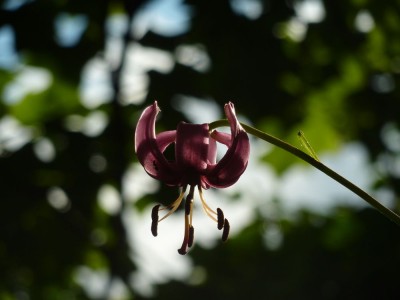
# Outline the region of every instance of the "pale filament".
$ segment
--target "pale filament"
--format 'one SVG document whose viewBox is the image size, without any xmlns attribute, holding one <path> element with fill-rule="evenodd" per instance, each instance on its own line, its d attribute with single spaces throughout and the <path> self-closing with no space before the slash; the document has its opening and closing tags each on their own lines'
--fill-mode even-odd
<svg viewBox="0 0 400 300">
<path fill-rule="evenodd" d="M 180 194 L 178 198 L 170 205 L 166 207 L 160 208 L 159 211 L 167 209 L 170 209 L 168 213 L 159 220 L 158 222 L 160 222 L 165 219 L 169 216 L 175 212 L 180 205 L 184 197 L 185 193 L 185 188 Z"/>
<path fill-rule="evenodd" d="M 218 222 L 216 218 L 212 215 L 214 214 L 216 217 L 217 213 L 214 210 L 209 207 L 203 197 L 203 195 L 202 190 L 200 185 L 199 184 L 198 189 L 199 193 L 202 204 L 202 206 L 205 212 L 210 218 L 216 222 Z"/>
</svg>

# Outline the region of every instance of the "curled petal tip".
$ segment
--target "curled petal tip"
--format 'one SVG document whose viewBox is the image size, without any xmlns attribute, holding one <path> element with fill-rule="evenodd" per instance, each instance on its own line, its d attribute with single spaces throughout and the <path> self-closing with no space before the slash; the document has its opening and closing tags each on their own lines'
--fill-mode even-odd
<svg viewBox="0 0 400 300">
<path fill-rule="evenodd" d="M 231 101 L 223 106 L 231 128 L 231 138 L 228 150 L 224 156 L 216 165 L 211 167 L 209 174 L 205 175 L 204 181 L 210 186 L 220 188 L 227 187 L 235 183 L 243 173 L 247 167 L 250 151 L 249 139 L 247 134 L 241 126 L 236 116 L 234 105 Z"/>
<path fill-rule="evenodd" d="M 229 102 L 225 104 L 224 108 L 231 107 L 229 108 L 234 110 L 235 109 L 234 106 L 233 102 L 229 101 Z"/>
<path fill-rule="evenodd" d="M 224 111 L 227 117 L 230 124 L 231 130 L 231 132 L 233 136 L 238 134 L 239 129 L 240 130 L 244 131 L 244 130 L 240 124 L 236 116 L 236 113 L 234 104 L 232 102 L 228 102 L 224 107 Z"/>
<path fill-rule="evenodd" d="M 236 115 L 235 108 L 234 104 L 231 102 L 229 102 L 224 105 L 224 111 L 227 116 L 232 114 L 235 115 Z"/>
<path fill-rule="evenodd" d="M 173 134 L 164 134 L 157 140 L 155 132 L 155 127 L 156 117 L 160 111 L 156 100 L 154 103 L 145 109 L 139 119 L 135 132 L 135 151 L 139 161 L 143 166 L 147 173 L 154 178 L 165 181 L 168 184 L 174 185 L 177 180 L 177 175 L 172 165 L 167 161 L 162 152 L 167 145 L 172 142 Z"/>
<path fill-rule="evenodd" d="M 156 117 L 160 110 L 155 100 L 153 104 L 145 108 L 140 117 L 137 124 L 135 132 L 135 152 L 137 152 L 139 145 L 149 139 L 155 139 L 155 125 Z"/>
</svg>

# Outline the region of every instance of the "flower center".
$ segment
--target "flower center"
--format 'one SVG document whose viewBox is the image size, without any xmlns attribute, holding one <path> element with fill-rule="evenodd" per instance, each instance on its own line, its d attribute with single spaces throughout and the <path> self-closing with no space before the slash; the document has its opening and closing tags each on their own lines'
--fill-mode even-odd
<svg viewBox="0 0 400 300">
<path fill-rule="evenodd" d="M 194 192 L 196 185 L 190 185 L 190 190 L 186 197 L 184 206 L 185 210 L 184 215 L 185 220 L 184 225 L 184 237 L 181 248 L 178 249 L 178 253 L 182 255 L 186 254 L 188 252 L 188 248 L 192 247 L 194 239 L 194 228 L 192 224 L 193 216 L 194 196 Z M 157 236 L 158 223 L 165 219 L 177 210 L 184 198 L 187 186 L 185 186 L 180 193 L 178 198 L 169 206 L 161 208 L 161 205 L 156 205 L 152 210 L 152 222 L 151 229 L 153 236 Z M 230 227 L 228 220 L 224 216 L 223 211 L 219 208 L 215 211 L 209 207 L 204 199 L 202 189 L 200 185 L 198 185 L 198 189 L 203 209 L 208 216 L 217 223 L 217 227 L 219 230 L 223 229 L 222 236 L 222 241 L 226 241 L 228 238 Z M 163 210 L 169 210 L 160 220 L 158 213 Z"/>
</svg>

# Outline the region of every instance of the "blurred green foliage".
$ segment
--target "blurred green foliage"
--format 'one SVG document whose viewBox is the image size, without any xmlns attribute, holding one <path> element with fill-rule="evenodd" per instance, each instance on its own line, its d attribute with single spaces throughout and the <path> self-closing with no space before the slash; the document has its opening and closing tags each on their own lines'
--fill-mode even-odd
<svg viewBox="0 0 400 300">
<path fill-rule="evenodd" d="M 177 95 L 212 98 L 221 106 L 227 101 L 233 100 L 238 111 L 260 129 L 298 145 L 296 131 L 303 130 L 317 152 L 336 149 L 348 142 L 360 142 L 367 148 L 371 164 L 379 167 L 381 177 L 374 187 L 384 187 L 393 193 L 398 209 L 400 192 L 399 163 L 400 147 L 390 147 L 382 136 L 389 123 L 398 133 L 400 122 L 400 39 L 400 1 L 355 0 L 351 1 L 320 1 L 325 12 L 321 21 L 308 23 L 300 20 L 298 8 L 302 1 L 259 0 L 183 1 L 190 9 L 189 29 L 184 33 L 165 35 L 151 31 L 139 37 L 126 30 L 121 39 L 123 52 L 130 43 L 163 50 L 176 56 L 177 47 L 184 45 L 201 46 L 212 64 L 204 71 L 176 60 L 170 72 L 148 71 L 149 84 L 143 102 L 127 103 L 121 101 L 124 85 L 122 78 L 126 57 L 116 64 L 106 65 L 111 91 L 109 99 L 97 106 L 84 105 L 80 91 L 84 69 L 89 60 L 98 57 L 108 61 L 104 55 L 108 40 L 107 23 L 114 14 L 124 14 L 130 24 L 150 2 L 145 0 L 25 1 L 11 9 L 11 1 L 1 0 L 0 28 L 11 27 L 15 36 L 14 51 L 18 54 L 19 63 L 0 69 L 0 85 L 2 93 L 0 104 L 0 125 L 11 117 L 19 126 L 13 138 L 27 137 L 20 147 L 11 147 L 6 126 L 0 128 L 0 184 L 0 299 L 93 299 L 76 279 L 77 270 L 83 266 L 96 270 L 106 270 L 112 279 L 119 278 L 127 290 L 127 298 L 145 299 L 131 283 L 131 275 L 137 268 L 123 218 L 123 208 L 132 204 L 121 201 L 122 209 L 113 215 L 99 207 L 99 191 L 106 183 L 121 193 L 124 174 L 135 159 L 132 142 L 135 123 L 143 108 L 157 98 L 168 111 L 159 122 L 160 128 L 174 128 L 183 115 L 171 106 Z M 328 216 L 320 216 L 304 210 L 295 221 L 282 217 L 272 220 L 259 216 L 246 228 L 226 244 L 218 244 L 213 250 L 195 246 L 190 254 L 196 267 L 187 282 L 172 281 L 159 285 L 151 298 L 164 299 L 242 298 L 289 299 L 397 299 L 397 274 L 400 264 L 399 229 L 371 208 L 358 210 L 343 206 Z M 36 67 L 49 73 L 50 84 L 39 92 L 29 92 L 16 102 L 7 100 L 7 89 L 25 67 Z M 87 24 L 81 37 L 72 45 L 64 46 L 57 42 L 55 24 L 61 13 L 84 16 Z M 298 161 L 277 148 L 261 160 L 281 173 Z M 105 128 L 95 133 L 87 133 L 76 119 L 83 120 L 95 112 L 107 117 Z M 156 195 L 146 195 L 135 204 L 140 211 L 147 204 L 173 199 L 173 191 L 163 186 Z M 266 246 L 263 235 L 272 225 L 279 229 L 283 239 L 278 248 L 271 249 Z M 238 3 L 259 3 L 257 17 L 248 17 L 232 8 Z M 51 143 L 50 152 L 41 156 L 43 139 Z M 107 285 L 104 294 L 101 298 L 107 298 Z"/>
</svg>

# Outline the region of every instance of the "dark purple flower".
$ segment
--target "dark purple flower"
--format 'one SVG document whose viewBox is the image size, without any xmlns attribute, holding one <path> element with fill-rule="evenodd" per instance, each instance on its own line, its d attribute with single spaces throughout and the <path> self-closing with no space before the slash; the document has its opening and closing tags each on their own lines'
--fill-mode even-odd
<svg viewBox="0 0 400 300">
<path fill-rule="evenodd" d="M 229 223 L 219 208 L 215 211 L 208 206 L 203 197 L 202 188 L 206 189 L 210 187 L 219 188 L 225 188 L 235 183 L 246 169 L 248 163 L 250 148 L 248 136 L 236 118 L 234 106 L 231 102 L 225 104 L 224 110 L 229 122 L 231 130 L 231 134 L 215 131 L 210 132 L 208 124 L 189 124 L 181 121 L 176 130 L 162 132 L 155 135 L 155 125 L 156 117 L 160 110 L 156 101 L 144 110 L 137 124 L 135 135 L 135 150 L 139 161 L 149 175 L 171 186 L 177 186 L 181 188 L 180 196 L 170 206 L 161 208 L 159 204 L 152 209 L 152 235 L 157 236 L 157 223 L 171 215 L 180 205 L 189 186 L 189 191 L 185 201 L 185 232 L 182 247 L 177 251 L 181 254 L 187 254 L 188 247 L 192 246 L 194 229 L 192 225 L 193 199 L 194 191 L 197 186 L 203 207 L 207 215 L 218 223 L 218 229 L 223 229 L 222 239 L 226 241 L 229 231 Z M 226 154 L 216 163 L 217 149 L 217 141 L 229 147 Z M 163 154 L 166 148 L 175 142 L 175 160 L 169 161 Z M 158 212 L 165 209 L 170 210 L 159 220 Z"/>
</svg>

